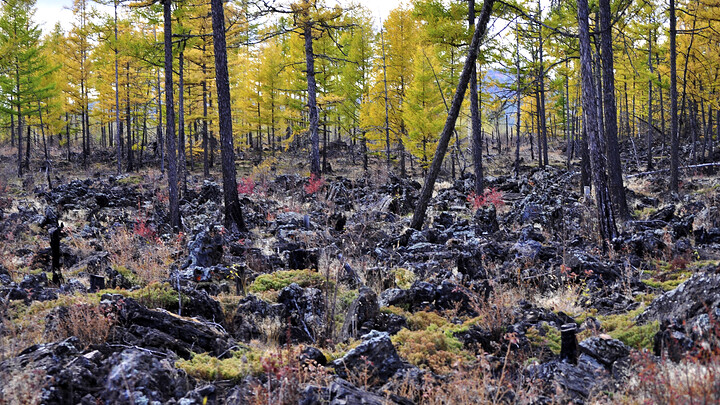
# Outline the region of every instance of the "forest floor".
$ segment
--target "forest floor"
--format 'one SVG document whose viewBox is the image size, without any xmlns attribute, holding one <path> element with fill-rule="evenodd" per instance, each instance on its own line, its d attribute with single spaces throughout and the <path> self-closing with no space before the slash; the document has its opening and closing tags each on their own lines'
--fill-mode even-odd
<svg viewBox="0 0 720 405">
<path fill-rule="evenodd" d="M 525 163 L 517 179 L 509 174 L 510 157 L 490 155 L 484 196 L 471 196 L 473 176 L 438 182 L 422 232 L 408 228 L 420 190 L 421 174 L 395 177 L 374 161 L 368 174 L 357 168 L 361 159 L 345 149 L 330 150 L 329 159 L 336 171 L 311 181 L 298 157 L 271 157 L 258 167 L 239 167 L 238 188 L 249 232 L 233 233 L 222 227 L 222 191 L 219 171 L 204 180 L 201 168 L 191 172 L 181 199 L 182 233 L 173 234 L 167 224 L 167 179 L 154 167 L 116 177 L 110 155 L 95 155 L 88 166 L 56 161 L 49 189 L 45 172 L 36 170 L 18 180 L 13 152 L 3 147 L 0 160 L 0 403 L 87 404 L 106 403 L 263 404 L 658 403 L 716 403 L 720 402 L 720 179 L 712 167 L 683 173 L 680 197 L 669 194 L 664 173 L 627 178 L 626 185 L 633 218 L 618 224 L 619 236 L 604 250 L 597 234 L 596 210 L 581 192 L 578 162 L 566 169 L 562 155 L 553 155 L 547 168 Z M 52 231 L 59 237 L 60 272 L 53 272 Z"/>
</svg>

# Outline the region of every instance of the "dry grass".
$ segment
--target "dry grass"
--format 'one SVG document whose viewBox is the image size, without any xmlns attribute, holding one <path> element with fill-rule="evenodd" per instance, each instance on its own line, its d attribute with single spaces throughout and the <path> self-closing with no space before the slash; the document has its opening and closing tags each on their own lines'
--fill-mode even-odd
<svg viewBox="0 0 720 405">
<path fill-rule="evenodd" d="M 158 238 L 147 239 L 124 227 L 113 232 L 105 244 L 111 254 L 110 259 L 111 265 L 117 269 L 121 268 L 130 270 L 135 277 L 143 286 L 166 279 L 169 273 L 169 267 L 173 260 L 174 253 L 180 249 L 183 243 L 182 235 L 170 242 L 164 242 Z"/>
</svg>

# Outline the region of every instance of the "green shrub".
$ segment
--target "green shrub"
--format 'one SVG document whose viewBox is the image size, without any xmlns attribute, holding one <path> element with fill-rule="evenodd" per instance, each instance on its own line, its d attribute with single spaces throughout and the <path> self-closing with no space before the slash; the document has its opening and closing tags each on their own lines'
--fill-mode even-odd
<svg viewBox="0 0 720 405">
<path fill-rule="evenodd" d="M 470 355 L 462 349 L 462 344 L 458 339 L 448 336 L 440 330 L 433 326 L 425 330 L 412 331 L 407 329 L 403 329 L 391 339 L 396 347 L 400 355 L 416 366 L 426 368 L 436 373 L 445 374 L 451 372 L 457 365 L 470 359 Z"/>
<path fill-rule="evenodd" d="M 287 271 L 279 271 L 269 274 L 265 274 L 258 276 L 250 286 L 248 290 L 255 293 L 273 290 L 280 290 L 295 282 L 302 287 L 322 287 L 327 284 L 327 280 L 322 274 L 309 270 L 289 270 Z"/>
</svg>

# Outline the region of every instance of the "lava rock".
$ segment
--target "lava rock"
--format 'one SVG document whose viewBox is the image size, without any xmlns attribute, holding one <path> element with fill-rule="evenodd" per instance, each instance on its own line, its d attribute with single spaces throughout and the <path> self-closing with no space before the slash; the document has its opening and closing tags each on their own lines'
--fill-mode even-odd
<svg viewBox="0 0 720 405">
<path fill-rule="evenodd" d="M 278 303 L 282 305 L 282 311 L 280 319 L 290 322 L 286 327 L 289 331 L 289 337 L 292 342 L 297 343 L 305 342 L 316 343 L 319 334 L 324 328 L 325 301 L 322 293 L 319 289 L 311 288 L 302 288 L 297 283 L 293 283 L 281 290 L 278 299 Z M 287 337 L 285 334 L 280 336 L 281 343 L 286 343 Z"/>
<path fill-rule="evenodd" d="M 170 400 L 182 398 L 191 387 L 184 374 L 173 366 L 172 362 L 165 359 L 159 359 L 147 352 L 136 349 L 127 349 L 120 353 L 116 353 L 107 360 L 113 365 L 108 374 L 104 389 L 101 396 L 106 403 L 123 404 L 151 403 L 156 401 L 160 403 L 166 403 Z"/>
<path fill-rule="evenodd" d="M 234 315 L 232 322 L 232 331 L 234 337 L 244 342 L 248 342 L 253 339 L 258 339 L 264 335 L 259 326 L 262 321 L 269 318 L 277 318 L 270 321 L 280 323 L 279 315 L 281 306 L 273 306 L 253 295 L 249 295 L 240 301 Z"/>
<path fill-rule="evenodd" d="M 362 336 L 363 342 L 358 346 L 351 350 L 341 358 L 334 361 L 331 364 L 338 376 L 345 379 L 349 375 L 358 375 L 361 373 L 368 373 L 369 381 L 371 385 L 380 385 L 386 382 L 395 372 L 404 367 L 404 365 L 391 341 L 388 333 L 383 332 L 374 331 L 366 335 Z"/>
<path fill-rule="evenodd" d="M 127 298 L 120 295 L 103 294 L 101 304 L 116 313 L 118 324 L 114 329 L 113 338 L 125 344 L 133 344 L 141 347 L 155 349 L 162 352 L 170 350 L 185 358 L 189 358 L 192 352 L 206 352 L 216 356 L 227 355 L 229 349 L 232 345 L 228 335 L 214 325 L 196 320 L 185 319 L 164 310 L 150 310 L 131 298 Z"/>
<path fill-rule="evenodd" d="M 349 308 L 342 328 L 341 337 L 345 340 L 353 338 L 366 334 L 370 331 L 375 319 L 379 314 L 379 306 L 377 296 L 374 291 L 366 287 L 362 287 L 359 291 L 359 295 L 352 303 Z"/>
<path fill-rule="evenodd" d="M 323 366 L 327 366 L 327 359 L 323 353 L 318 348 L 308 346 L 304 348 L 298 358 L 300 362 L 304 363 L 308 362 Z"/>
<path fill-rule="evenodd" d="M 646 310 L 638 316 L 637 323 L 642 324 L 655 320 L 661 321 L 670 320 L 680 323 L 692 324 L 701 316 L 720 308 L 720 274 L 696 274 L 673 290 L 666 292 L 653 300 Z"/>
<path fill-rule="evenodd" d="M 630 355 L 630 348 L 620 341 L 616 339 L 613 339 L 600 336 L 595 336 L 584 340 L 578 344 L 581 352 L 590 356 L 597 360 L 609 370 L 611 370 L 613 364 L 617 361 Z"/>
<path fill-rule="evenodd" d="M 386 402 L 384 398 L 380 396 L 361 389 L 354 386 L 345 380 L 338 378 L 329 386 L 330 400 L 329 404 L 334 405 L 348 405 L 352 404 L 373 405 L 384 405 Z"/>
</svg>

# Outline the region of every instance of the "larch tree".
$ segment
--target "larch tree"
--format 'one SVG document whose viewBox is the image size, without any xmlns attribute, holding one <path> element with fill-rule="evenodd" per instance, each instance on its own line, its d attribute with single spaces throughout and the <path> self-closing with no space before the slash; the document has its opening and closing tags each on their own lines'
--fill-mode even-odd
<svg viewBox="0 0 720 405">
<path fill-rule="evenodd" d="M 603 250 L 607 249 L 607 242 L 616 236 L 616 230 L 614 214 L 607 187 L 607 177 L 605 159 L 601 142 L 601 136 L 596 98 L 596 90 L 593 69 L 593 61 L 591 51 L 589 23 L 589 9 L 587 0 L 579 0 L 577 11 L 582 87 L 583 119 L 584 129 L 587 133 L 593 184 L 600 234 L 603 241 Z"/>
<path fill-rule="evenodd" d="M 222 0 L 211 0 L 213 37 L 215 59 L 217 96 L 223 177 L 223 192 L 225 208 L 225 228 L 241 231 L 245 231 L 246 229 L 237 191 L 237 186 L 232 126 L 232 118 L 230 102 L 230 91 L 225 33 L 225 18 Z"/>
</svg>

